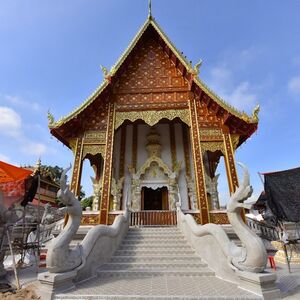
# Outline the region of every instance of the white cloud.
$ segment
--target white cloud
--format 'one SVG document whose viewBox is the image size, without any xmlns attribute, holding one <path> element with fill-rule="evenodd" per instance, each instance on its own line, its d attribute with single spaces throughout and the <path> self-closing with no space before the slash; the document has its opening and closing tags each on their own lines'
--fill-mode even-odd
<svg viewBox="0 0 300 300">
<path fill-rule="evenodd" d="M 1 98 L 3 102 L 4 101 L 16 107 L 23 108 L 25 108 L 29 110 L 33 110 L 37 112 L 41 110 L 41 106 L 37 102 L 25 100 L 22 98 L 18 96 L 5 94 L 6 95 L 0 95 L 0 100 Z"/>
<path fill-rule="evenodd" d="M 296 76 L 296 77 L 291 78 L 289 82 L 288 83 L 288 89 L 291 93 L 295 95 L 299 95 L 300 97 L 300 76 Z"/>
<path fill-rule="evenodd" d="M 241 70 L 243 71 L 248 69 L 250 65 L 256 64 L 260 57 L 265 54 L 265 50 L 260 47 L 256 46 L 251 46 L 247 48 L 243 49 L 235 49 L 229 48 L 223 51 L 220 55 L 221 60 L 221 64 L 217 64 L 224 67 L 228 67 L 231 70 L 235 69 L 234 70 L 236 71 Z"/>
<path fill-rule="evenodd" d="M 248 111 L 252 109 L 257 103 L 257 96 L 251 89 L 249 82 L 241 82 L 232 92 L 232 93 L 225 97 L 228 97 L 228 101 L 235 107 L 239 109 Z"/>
<path fill-rule="evenodd" d="M 40 156 L 46 153 L 47 151 L 47 147 L 45 144 L 39 143 L 34 142 L 26 140 L 24 144 L 21 149 L 24 154 L 31 155 Z"/>
<path fill-rule="evenodd" d="M 21 128 L 21 125 L 22 121 L 20 116 L 17 112 L 12 109 L 8 107 L 2 106 L 0 106 L 0 133 L 11 136 L 15 137 L 19 136 Z"/>
<path fill-rule="evenodd" d="M 49 150 L 45 144 L 38 142 L 36 142 L 27 137 L 23 131 L 23 127 L 27 124 L 23 124 L 20 115 L 13 109 L 9 107 L 0 106 L 0 134 L 5 136 L 5 135 L 17 142 L 20 147 L 21 152 L 27 155 L 31 155 L 40 156 L 44 154 Z M 0 160 L 8 161 L 8 157 L 0 154 Z M 36 124 L 33 126 L 37 126 Z M 50 151 L 51 153 L 51 148 Z"/>
<path fill-rule="evenodd" d="M 232 73 L 226 67 L 222 67 L 218 66 L 220 67 L 215 67 L 210 71 L 210 75 L 209 86 L 222 98 L 229 103 L 235 107 L 240 110 L 251 111 L 257 104 L 258 98 L 253 88 L 248 81 L 243 81 L 234 86 L 234 81 Z"/>
<path fill-rule="evenodd" d="M 215 67 L 211 69 L 210 74 L 212 78 L 212 85 L 222 89 L 227 86 L 230 85 L 231 85 L 232 79 L 232 74 L 229 70 L 224 67 Z"/>
<path fill-rule="evenodd" d="M 0 161 L 2 161 L 6 162 L 10 161 L 9 157 L 5 155 L 0 153 Z"/>
</svg>

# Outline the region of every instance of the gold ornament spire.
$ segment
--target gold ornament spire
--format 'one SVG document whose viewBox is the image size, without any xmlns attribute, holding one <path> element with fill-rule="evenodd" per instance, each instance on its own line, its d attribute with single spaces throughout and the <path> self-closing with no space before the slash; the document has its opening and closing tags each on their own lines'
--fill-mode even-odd
<svg viewBox="0 0 300 300">
<path fill-rule="evenodd" d="M 33 174 L 37 174 L 35 173 L 40 172 L 41 168 L 41 159 L 39 156 L 39 159 L 38 159 L 34 168 L 34 170 Z"/>
<path fill-rule="evenodd" d="M 252 119 L 255 121 L 259 121 L 259 119 L 258 115 L 260 110 L 260 105 L 257 105 L 254 109 L 252 115 Z"/>
<path fill-rule="evenodd" d="M 198 63 L 196 63 L 193 69 L 195 74 L 198 75 L 200 70 L 200 68 L 203 62 L 201 58 Z"/>
<path fill-rule="evenodd" d="M 107 68 L 102 65 L 100 65 L 100 67 L 104 77 L 107 77 L 109 74 L 108 70 L 107 69 Z"/>
<path fill-rule="evenodd" d="M 48 125 L 51 125 L 55 123 L 54 116 L 51 114 L 50 109 L 48 109 L 47 114 L 48 121 Z"/>
<path fill-rule="evenodd" d="M 152 16 L 152 5 L 151 0 L 148 0 L 148 18 L 150 19 Z"/>
</svg>

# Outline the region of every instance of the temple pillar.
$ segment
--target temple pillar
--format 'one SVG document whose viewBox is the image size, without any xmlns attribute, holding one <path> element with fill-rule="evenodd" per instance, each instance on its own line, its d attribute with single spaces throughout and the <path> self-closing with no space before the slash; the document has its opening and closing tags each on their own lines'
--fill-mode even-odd
<svg viewBox="0 0 300 300">
<path fill-rule="evenodd" d="M 205 183 L 205 176 L 203 162 L 201 147 L 200 141 L 199 122 L 198 118 L 197 105 L 195 97 L 191 97 L 189 102 L 190 108 L 190 112 L 191 128 L 190 128 L 193 153 L 193 157 L 195 174 L 195 181 L 197 197 L 198 205 L 200 212 L 201 224 L 209 223 L 209 213 L 207 197 Z"/>
<path fill-rule="evenodd" d="M 237 173 L 234 156 L 234 152 L 230 133 L 226 132 L 228 130 L 223 130 L 223 134 L 224 150 L 224 154 L 225 164 L 227 175 L 229 188 L 230 194 L 234 193 L 234 192 L 239 185 Z"/>
<path fill-rule="evenodd" d="M 106 143 L 105 147 L 104 166 L 103 173 L 102 190 L 100 207 L 99 218 L 99 224 L 108 224 L 108 214 L 110 198 L 111 190 L 111 186 L 112 164 L 113 155 L 114 139 L 114 132 L 115 114 L 115 110 L 114 103 L 109 103 L 108 112 L 107 128 L 106 135 Z"/>
<path fill-rule="evenodd" d="M 128 127 L 124 124 L 121 129 L 121 136 L 120 151 L 119 156 L 120 154 L 119 172 L 119 176 L 117 177 L 121 178 L 124 177 L 125 171 L 125 161 L 126 143 L 126 127 Z"/>
<path fill-rule="evenodd" d="M 71 183 L 71 192 L 72 190 L 77 197 L 78 197 L 80 193 L 80 184 L 82 168 L 82 157 L 83 143 L 83 139 L 81 138 L 77 138 L 75 147 L 73 151 L 74 153 L 74 160 L 72 176 Z"/>
</svg>

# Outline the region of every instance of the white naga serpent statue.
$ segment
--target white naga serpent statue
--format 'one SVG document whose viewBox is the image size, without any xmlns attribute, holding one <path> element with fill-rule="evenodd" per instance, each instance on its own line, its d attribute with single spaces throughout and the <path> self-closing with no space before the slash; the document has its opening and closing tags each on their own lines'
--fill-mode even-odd
<svg viewBox="0 0 300 300">
<path fill-rule="evenodd" d="M 229 250 L 230 259 L 233 266 L 240 270 L 258 273 L 264 271 L 267 263 L 267 255 L 265 247 L 260 237 L 259 237 L 246 225 L 241 216 L 243 208 L 250 209 L 252 204 L 243 203 L 252 195 L 253 190 L 250 184 L 250 179 L 248 170 L 243 164 L 239 163 L 243 170 L 243 181 L 231 197 L 227 205 L 227 214 L 233 229 L 241 241 L 243 245 L 242 247 L 237 247 L 232 241 Z"/>
<path fill-rule="evenodd" d="M 80 225 L 82 213 L 82 210 L 80 202 L 69 189 L 69 187 L 67 184 L 67 178 L 66 174 L 71 168 L 71 164 L 70 167 L 64 170 L 61 175 L 60 182 L 60 189 L 58 192 L 58 196 L 63 204 L 67 206 L 59 209 L 68 214 L 68 221 L 66 225 L 61 232 L 51 243 L 48 249 L 46 261 L 48 270 L 51 273 L 60 273 L 70 271 L 74 269 L 79 266 L 82 262 L 82 246 L 78 245 L 75 247 L 70 249 L 69 245 L 73 237 L 76 233 Z"/>
<path fill-rule="evenodd" d="M 196 236 L 200 237 L 210 235 L 214 237 L 220 246 L 228 261 L 231 267 L 238 270 L 258 273 L 264 271 L 267 263 L 267 254 L 262 240 L 246 226 L 241 216 L 243 208 L 252 208 L 249 204 L 243 202 L 250 197 L 252 193 L 252 188 L 250 185 L 250 180 L 248 171 L 246 167 L 240 163 L 237 163 L 243 168 L 243 181 L 231 197 L 227 205 L 227 214 L 233 229 L 241 241 L 243 246 L 240 247 L 231 242 L 224 230 L 221 226 L 214 224 L 208 224 L 201 226 L 195 226 L 191 229 Z M 79 266 L 83 262 L 82 246 L 78 245 L 74 248 L 70 249 L 69 244 L 79 228 L 82 212 L 80 203 L 69 189 L 66 180 L 66 173 L 71 167 L 63 171 L 60 181 L 61 188 L 58 195 L 66 206 L 64 209 L 69 216 L 68 222 L 58 237 L 53 240 L 48 250 L 47 259 L 47 266 L 50 273 L 58 273 L 70 271 Z M 190 215 L 184 216 L 179 207 L 180 215 L 180 219 L 185 220 L 195 224 L 194 218 Z"/>
<path fill-rule="evenodd" d="M 183 222 L 187 222 L 190 224 L 195 224 L 190 229 L 196 237 L 213 236 L 220 246 L 220 247 L 227 258 L 229 264 L 233 269 L 238 270 L 259 273 L 264 271 L 267 263 L 267 255 L 265 247 L 262 241 L 244 222 L 241 215 L 243 208 L 250 209 L 252 205 L 243 202 L 251 196 L 253 190 L 250 184 L 249 174 L 247 169 L 243 164 L 239 163 L 243 170 L 243 181 L 231 197 L 227 205 L 227 215 L 234 231 L 242 242 L 242 247 L 237 246 L 234 242 L 230 241 L 226 233 L 222 227 L 216 224 L 209 223 L 202 226 L 198 226 L 191 215 L 184 215 L 181 211 L 180 218 Z"/>
</svg>

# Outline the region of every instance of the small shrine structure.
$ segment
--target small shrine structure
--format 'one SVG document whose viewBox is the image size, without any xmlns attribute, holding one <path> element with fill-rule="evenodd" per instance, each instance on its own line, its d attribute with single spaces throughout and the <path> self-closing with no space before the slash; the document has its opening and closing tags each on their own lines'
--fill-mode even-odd
<svg viewBox="0 0 300 300">
<path fill-rule="evenodd" d="M 236 149 L 256 131 L 258 124 L 258 106 L 254 111 L 252 117 L 240 112 L 225 102 L 206 86 L 199 77 L 200 62 L 194 66 L 179 52 L 159 26 L 150 13 L 147 19 L 128 47 L 114 66 L 109 70 L 102 66 L 104 80 L 92 95 L 84 101 L 82 105 L 66 116 L 57 121 L 48 113 L 50 133 L 74 152 L 74 160 L 71 187 L 75 194 L 79 194 L 83 162 L 88 159 L 95 172 L 93 180 L 94 193 L 93 212 L 89 217 L 84 219 L 84 224 L 107 224 L 112 223 L 113 216 L 124 211 L 127 205 L 134 212 L 172 211 L 176 209 L 176 202 L 180 203 L 182 210 L 193 214 L 199 223 L 203 224 L 211 222 L 221 224 L 227 222 L 226 214 L 219 211 L 219 204 L 216 171 L 220 158 L 224 158 L 229 189 L 231 194 L 239 186 L 234 155 Z"/>
</svg>

